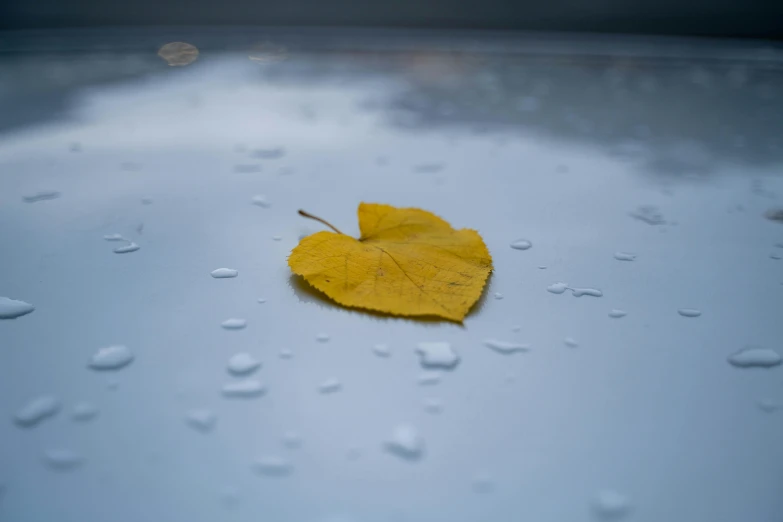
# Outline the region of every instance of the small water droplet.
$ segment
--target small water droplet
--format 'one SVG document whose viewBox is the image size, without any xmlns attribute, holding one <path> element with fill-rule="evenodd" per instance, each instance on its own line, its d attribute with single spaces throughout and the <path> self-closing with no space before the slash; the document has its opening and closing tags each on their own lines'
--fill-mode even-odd
<svg viewBox="0 0 783 522">
<path fill-rule="evenodd" d="M 416 460 L 420 459 L 424 451 L 424 441 L 416 428 L 411 425 L 405 424 L 401 424 L 394 428 L 391 438 L 386 442 L 384 446 L 387 451 L 401 458 L 409 460 Z"/>
<path fill-rule="evenodd" d="M 247 320 L 240 318 L 229 318 L 221 323 L 221 327 L 228 330 L 237 330 L 244 329 L 247 325 Z"/>
<path fill-rule="evenodd" d="M 150 205 L 154 202 L 152 198 L 142 198 L 141 200 L 142 204 L 146 205 Z"/>
<path fill-rule="evenodd" d="M 287 431 L 283 433 L 282 440 L 284 446 L 289 449 L 299 449 L 302 445 L 302 438 L 300 434 L 294 431 Z"/>
<path fill-rule="evenodd" d="M 279 357 L 282 359 L 291 359 L 293 356 L 293 352 L 289 349 L 284 348 L 279 351 Z"/>
<path fill-rule="evenodd" d="M 317 334 L 316 339 L 319 342 L 324 343 L 329 342 L 330 338 L 329 334 L 324 333 L 321 333 Z"/>
<path fill-rule="evenodd" d="M 524 239 L 519 239 L 517 240 L 516 240 L 510 244 L 511 248 L 519 250 L 526 250 L 531 248 L 532 247 L 532 243 L 528 240 Z"/>
<path fill-rule="evenodd" d="M 619 520 L 627 515 L 630 511 L 630 503 L 623 495 L 613 490 L 604 490 L 597 494 L 593 502 L 593 510 L 597 516 L 605 520 Z"/>
<path fill-rule="evenodd" d="M 696 309 L 687 308 L 683 308 L 678 310 L 678 313 L 682 316 L 692 318 L 699 317 L 702 313 L 700 310 Z"/>
<path fill-rule="evenodd" d="M 515 326 L 513 326 L 511 330 L 516 333 L 520 332 L 522 328 L 521 326 L 517 325 Z"/>
<path fill-rule="evenodd" d="M 267 456 L 256 459 L 252 467 L 257 474 L 270 477 L 280 477 L 288 475 L 292 472 L 293 468 L 292 464 L 287 460 L 281 457 L 273 456 Z"/>
<path fill-rule="evenodd" d="M 652 226 L 665 224 L 666 222 L 662 214 L 657 207 L 650 205 L 644 205 L 639 207 L 634 211 L 628 214 L 635 219 L 642 221 Z"/>
<path fill-rule="evenodd" d="M 434 385 L 439 383 L 441 379 L 440 373 L 435 371 L 426 371 L 418 374 L 417 380 L 420 385 Z"/>
<path fill-rule="evenodd" d="M 782 361 L 781 356 L 775 351 L 771 349 L 752 347 L 747 347 L 729 356 L 727 359 L 729 363 L 736 367 L 743 368 L 759 367 L 768 368 L 780 365 Z"/>
<path fill-rule="evenodd" d="M 587 296 L 598 297 L 602 297 L 603 295 L 602 291 L 598 289 L 592 288 L 572 288 L 572 295 L 575 297 Z"/>
<path fill-rule="evenodd" d="M 266 302 L 266 299 L 264 298 L 258 298 L 257 301 L 259 304 L 262 304 Z"/>
<path fill-rule="evenodd" d="M 487 339 L 482 343 L 487 347 L 501 354 L 507 355 L 520 352 L 530 351 L 530 345 L 526 344 L 521 344 L 497 340 L 498 339 Z"/>
<path fill-rule="evenodd" d="M 627 252 L 621 252 L 619 251 L 614 253 L 614 259 L 621 261 L 634 261 L 637 256 L 636 254 Z"/>
<path fill-rule="evenodd" d="M 33 427 L 42 421 L 55 415 L 59 412 L 62 406 L 60 401 L 53 396 L 47 395 L 34 398 L 23 405 L 17 412 L 14 417 L 16 424 L 21 427 Z"/>
<path fill-rule="evenodd" d="M 615 318 L 617 319 L 625 317 L 627 314 L 627 312 L 623 310 L 617 309 L 612 309 L 608 314 L 610 318 Z"/>
<path fill-rule="evenodd" d="M 443 163 L 432 163 L 430 164 L 422 164 L 414 166 L 413 171 L 419 173 L 433 173 L 440 172 L 444 167 Z"/>
<path fill-rule="evenodd" d="M 503 294 L 499 292 L 495 292 L 494 295 L 495 299 L 500 300 L 501 300 L 504 298 Z"/>
<path fill-rule="evenodd" d="M 318 389 L 320 393 L 325 394 L 329 394 L 337 392 L 342 389 L 342 383 L 338 379 L 334 378 L 330 378 L 325 381 L 319 385 Z"/>
<path fill-rule="evenodd" d="M 78 422 L 86 422 L 95 418 L 99 412 L 98 408 L 94 404 L 87 402 L 79 402 L 72 408 L 71 415 L 71 420 Z"/>
<path fill-rule="evenodd" d="M 539 265 L 537 268 L 540 270 L 544 270 L 548 268 L 547 266 L 543 265 Z"/>
<path fill-rule="evenodd" d="M 140 246 L 133 242 L 129 242 L 128 244 L 114 249 L 113 252 L 119 254 L 131 253 L 139 250 Z"/>
<path fill-rule="evenodd" d="M 242 375 L 250 373 L 258 369 L 263 364 L 247 352 L 240 352 L 231 357 L 228 362 L 227 368 L 230 373 L 237 375 Z"/>
<path fill-rule="evenodd" d="M 443 410 L 443 404 L 441 400 L 437 398 L 425 398 L 423 401 L 423 405 L 424 409 L 427 413 L 434 414 L 440 414 Z"/>
<path fill-rule="evenodd" d="M 491 493 L 495 489 L 495 485 L 494 481 L 490 475 L 486 473 L 482 472 L 477 474 L 474 478 L 472 482 L 472 487 L 475 492 L 480 493 Z"/>
<path fill-rule="evenodd" d="M 460 358 L 448 342 L 420 342 L 417 346 L 416 351 L 420 358 L 421 367 L 430 368 L 454 369 L 460 361 Z"/>
<path fill-rule="evenodd" d="M 234 278 L 238 276 L 238 270 L 234 269 L 226 268 L 217 268 L 210 273 L 213 278 Z"/>
<path fill-rule="evenodd" d="M 51 200 L 61 197 L 61 193 L 58 191 L 39 191 L 39 192 L 25 196 L 23 196 L 23 201 L 27 203 L 35 203 L 35 202 Z"/>
<path fill-rule="evenodd" d="M 272 236 L 272 240 L 276 241 L 280 241 L 282 240 L 282 236 L 276 235 L 274 236 Z"/>
<path fill-rule="evenodd" d="M 261 159 L 277 159 L 282 158 L 285 154 L 285 149 L 282 147 L 275 148 L 265 149 L 260 148 L 255 150 L 251 152 L 251 156 Z"/>
<path fill-rule="evenodd" d="M 222 391 L 223 396 L 230 398 L 252 398 L 259 397 L 265 394 L 267 390 L 265 385 L 260 382 L 260 381 L 252 379 L 249 379 L 240 381 L 228 383 L 223 386 Z"/>
<path fill-rule="evenodd" d="M 234 172 L 240 174 L 246 174 L 257 173 L 262 171 L 261 165 L 257 164 L 238 164 L 234 166 Z"/>
<path fill-rule="evenodd" d="M 117 370 L 122 368 L 129 364 L 134 360 L 134 356 L 130 349 L 123 345 L 112 345 L 98 350 L 92 357 L 88 365 L 91 369 L 98 370 Z"/>
<path fill-rule="evenodd" d="M 241 499 L 238 491 L 236 488 L 229 486 L 225 486 L 221 491 L 219 495 L 220 503 L 227 509 L 232 509 L 236 507 L 239 503 Z"/>
<path fill-rule="evenodd" d="M 47 465 L 52 469 L 59 471 L 67 471 L 72 470 L 82 465 L 85 459 L 80 455 L 71 450 L 65 449 L 49 449 L 44 452 L 44 459 Z"/>
<path fill-rule="evenodd" d="M 566 337 L 564 340 L 564 344 L 568 347 L 570 348 L 574 348 L 578 347 L 578 344 L 576 340 L 570 337 Z"/>
<path fill-rule="evenodd" d="M 213 430 L 217 422 L 217 417 L 215 413 L 206 409 L 193 409 L 186 413 L 185 420 L 186 424 L 193 429 L 202 433 L 207 433 Z"/>
<path fill-rule="evenodd" d="M 391 352 L 389 346 L 385 344 L 377 344 L 373 346 L 372 350 L 374 354 L 380 357 L 384 357 L 385 358 L 390 356 Z"/>
<path fill-rule="evenodd" d="M 108 234 L 103 236 L 103 239 L 107 241 L 128 241 L 125 237 L 120 234 L 116 233 L 112 234 Z"/>
<path fill-rule="evenodd" d="M 559 282 L 550 285 L 547 287 L 547 291 L 554 294 L 563 294 L 568 288 L 567 283 Z"/>
<path fill-rule="evenodd" d="M 783 404 L 776 402 L 769 398 L 765 398 L 757 401 L 757 405 L 760 409 L 766 413 L 773 413 L 779 410 L 783 410 Z"/>
<path fill-rule="evenodd" d="M 263 208 L 267 208 L 271 207 L 271 204 L 265 195 L 258 194 L 260 195 L 254 195 L 251 201 L 252 204 Z"/>
<path fill-rule="evenodd" d="M 35 307 L 29 303 L 19 300 L 15 300 L 5 297 L 0 297 L 0 319 L 14 319 L 28 314 L 34 311 Z"/>
</svg>

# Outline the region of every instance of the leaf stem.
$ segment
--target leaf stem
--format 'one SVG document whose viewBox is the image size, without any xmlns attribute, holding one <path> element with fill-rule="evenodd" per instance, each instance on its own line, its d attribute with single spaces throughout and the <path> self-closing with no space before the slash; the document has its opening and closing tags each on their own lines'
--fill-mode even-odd
<svg viewBox="0 0 783 522">
<path fill-rule="evenodd" d="M 331 224 L 323 219 L 300 209 L 298 212 L 301 216 L 316 220 L 322 223 L 330 228 L 339 234 L 344 234 Z"/>
</svg>

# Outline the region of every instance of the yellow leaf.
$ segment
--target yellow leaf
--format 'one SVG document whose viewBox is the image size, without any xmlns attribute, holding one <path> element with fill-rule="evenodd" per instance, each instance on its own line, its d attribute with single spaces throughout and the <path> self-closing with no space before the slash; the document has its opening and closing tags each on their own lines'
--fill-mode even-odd
<svg viewBox="0 0 783 522">
<path fill-rule="evenodd" d="M 344 234 L 324 231 L 305 237 L 289 256 L 288 263 L 294 273 L 303 276 L 311 285 L 342 305 L 406 316 L 436 316 L 460 322 L 479 298 L 492 268 L 491 256 L 480 235 L 474 230 L 467 229 L 455 230 L 445 221 L 429 212 L 414 208 L 397 208 L 389 205 L 361 203 L 358 210 L 361 239 L 356 239 Z"/>
</svg>

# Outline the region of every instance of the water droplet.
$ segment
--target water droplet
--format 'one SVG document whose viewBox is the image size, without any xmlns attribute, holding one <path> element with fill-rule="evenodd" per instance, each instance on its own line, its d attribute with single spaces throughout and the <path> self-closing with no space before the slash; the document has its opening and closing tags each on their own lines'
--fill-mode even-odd
<svg viewBox="0 0 783 522">
<path fill-rule="evenodd" d="M 635 219 L 642 221 L 650 225 L 661 225 L 666 223 L 666 222 L 662 214 L 657 207 L 650 205 L 644 205 L 639 207 L 634 211 L 628 214 Z"/>
<path fill-rule="evenodd" d="M 35 398 L 27 402 L 18 410 L 14 417 L 16 424 L 22 427 L 32 427 L 36 425 L 40 422 L 57 414 L 60 410 L 62 405 L 59 400 L 52 396 L 44 395 Z"/>
<path fill-rule="evenodd" d="M 578 344 L 576 340 L 570 337 L 566 337 L 564 340 L 564 344 L 568 347 L 570 348 L 574 348 L 578 347 Z"/>
<path fill-rule="evenodd" d="M 391 438 L 386 442 L 384 446 L 387 451 L 401 458 L 409 460 L 418 460 L 423 455 L 424 449 L 424 441 L 416 428 L 411 425 L 401 424 L 394 428 Z"/>
<path fill-rule="evenodd" d="M 234 172 L 240 174 L 244 174 L 257 173 L 262 171 L 261 165 L 257 164 L 238 164 L 234 166 Z"/>
<path fill-rule="evenodd" d="M 79 402 L 72 408 L 71 417 L 72 420 L 78 422 L 86 422 L 95 418 L 99 412 L 98 408 L 94 404 L 87 402 Z"/>
<path fill-rule="evenodd" d="M 239 503 L 241 499 L 238 491 L 236 488 L 229 486 L 225 486 L 221 491 L 219 495 L 220 502 L 224 507 L 228 509 L 232 509 L 236 507 Z"/>
<path fill-rule="evenodd" d="M 229 359 L 227 368 L 230 373 L 237 375 L 241 375 L 250 373 L 258 369 L 263 364 L 247 352 L 241 352 L 234 355 Z"/>
<path fill-rule="evenodd" d="M 487 339 L 482 343 L 487 347 L 499 353 L 506 355 L 521 352 L 529 351 L 531 345 L 507 342 L 494 339 Z"/>
<path fill-rule="evenodd" d="M 80 466 L 84 462 L 84 458 L 80 455 L 71 450 L 65 449 L 49 449 L 44 452 L 44 459 L 47 465 L 51 468 L 60 471 L 67 471 L 72 470 Z"/>
<path fill-rule="evenodd" d="M 219 268 L 211 272 L 211 276 L 214 278 L 233 278 L 238 276 L 238 270 L 234 269 L 226 268 Z"/>
<path fill-rule="evenodd" d="M 222 391 L 223 396 L 229 398 L 252 398 L 259 397 L 265 394 L 267 390 L 265 385 L 260 382 L 260 381 L 252 379 L 249 379 L 240 381 L 228 383 L 223 386 Z"/>
<path fill-rule="evenodd" d="M 329 342 L 330 338 L 329 334 L 323 333 L 319 333 L 316 337 L 316 341 L 323 343 Z"/>
<path fill-rule="evenodd" d="M 228 330 L 238 330 L 246 328 L 247 322 L 245 319 L 237 318 L 229 318 L 221 323 L 221 327 Z"/>
<path fill-rule="evenodd" d="M 19 300 L 15 300 L 5 297 L 0 297 L 0 319 L 14 319 L 28 314 L 34 311 L 35 307 L 29 303 Z"/>
<path fill-rule="evenodd" d="M 554 294 L 563 294 L 568 288 L 567 283 L 559 282 L 550 285 L 547 287 L 547 291 Z"/>
<path fill-rule="evenodd" d="M 118 370 L 129 364 L 133 361 L 134 357 L 130 349 L 123 345 L 112 345 L 98 350 L 93 356 L 88 365 L 91 369 L 98 370 Z"/>
<path fill-rule="evenodd" d="M 282 158 L 285 154 L 285 149 L 281 147 L 265 149 L 256 149 L 252 151 L 251 156 L 261 159 L 277 159 Z"/>
<path fill-rule="evenodd" d="M 618 520 L 626 516 L 630 511 L 630 503 L 623 495 L 613 490 L 604 490 L 597 494 L 593 502 L 593 510 L 597 516 L 605 520 Z"/>
<path fill-rule="evenodd" d="M 213 430 L 217 422 L 217 417 L 215 413 L 206 409 L 193 409 L 186 414 L 185 421 L 188 426 L 202 433 L 207 433 Z"/>
<path fill-rule="evenodd" d="M 779 260 L 781 259 L 781 255 L 774 253 L 772 255 L 771 253 L 769 257 L 774 260 Z"/>
<path fill-rule="evenodd" d="M 481 472 L 477 474 L 474 478 L 472 483 L 472 487 L 475 492 L 480 493 L 488 493 L 492 492 L 495 488 L 495 484 L 493 480 L 489 474 Z"/>
<path fill-rule="evenodd" d="M 142 204 L 146 205 L 150 205 L 154 202 L 152 198 L 142 198 L 141 200 Z"/>
<path fill-rule="evenodd" d="M 284 348 L 279 351 L 279 357 L 282 359 L 291 359 L 293 356 L 293 352 L 289 349 Z"/>
<path fill-rule="evenodd" d="M 511 330 L 516 333 L 520 332 L 522 328 L 521 326 L 517 325 L 515 326 L 513 326 Z"/>
<path fill-rule="evenodd" d="M 627 314 L 627 312 L 623 310 L 617 309 L 612 309 L 608 314 L 610 318 L 615 318 L 617 319 L 625 317 Z"/>
<path fill-rule="evenodd" d="M 446 342 L 419 342 L 415 351 L 420 355 L 420 365 L 426 368 L 435 368 L 452 369 L 458 365 L 460 359 L 456 352 L 451 347 L 450 343 Z"/>
<path fill-rule="evenodd" d="M 495 299 L 500 300 L 504 298 L 503 294 L 499 292 L 495 292 L 494 295 Z"/>
<path fill-rule="evenodd" d="M 338 379 L 334 378 L 330 378 L 325 381 L 319 385 L 318 389 L 320 393 L 324 394 L 328 394 L 337 392 L 342 389 L 342 383 Z"/>
<path fill-rule="evenodd" d="M 780 248 L 783 249 L 783 242 L 781 243 L 777 243 L 774 245 L 776 248 Z"/>
<path fill-rule="evenodd" d="M 532 247 L 532 243 L 528 240 L 522 239 L 518 239 L 510 244 L 511 248 L 519 250 L 526 250 L 531 248 Z"/>
<path fill-rule="evenodd" d="M 302 437 L 297 432 L 293 431 L 287 431 L 283 433 L 282 440 L 284 446 L 289 449 L 297 449 L 301 447 L 302 443 Z"/>
<path fill-rule="evenodd" d="M 769 398 L 765 398 L 757 401 L 757 405 L 760 409 L 766 413 L 773 413 L 779 410 L 783 410 L 783 404 L 776 402 Z"/>
<path fill-rule="evenodd" d="M 257 474 L 272 477 L 280 477 L 288 475 L 292 472 L 293 468 L 292 464 L 287 460 L 281 457 L 273 456 L 267 456 L 256 459 L 252 467 Z"/>
<path fill-rule="evenodd" d="M 603 295 L 602 291 L 598 289 L 590 288 L 572 288 L 572 295 L 575 297 L 587 296 L 598 297 L 602 297 Z"/>
<path fill-rule="evenodd" d="M 625 252 L 621 252 L 619 251 L 614 253 L 614 259 L 621 261 L 634 261 L 637 256 L 636 254 Z"/>
<path fill-rule="evenodd" d="M 441 379 L 440 373 L 435 371 L 426 371 L 418 374 L 417 380 L 420 385 L 434 385 L 439 383 Z"/>
<path fill-rule="evenodd" d="M 774 221 L 783 222 L 783 207 L 778 209 L 771 209 L 765 212 L 764 216 L 768 219 Z"/>
<path fill-rule="evenodd" d="M 734 366 L 742 368 L 759 367 L 768 368 L 780 365 L 782 361 L 781 357 L 777 352 L 771 349 L 750 347 L 741 350 L 731 355 L 727 358 L 728 362 Z"/>
<path fill-rule="evenodd" d="M 264 298 L 258 298 L 257 301 L 259 304 L 262 304 L 266 302 L 266 299 Z"/>
<path fill-rule="evenodd" d="M 114 249 L 113 252 L 119 254 L 131 253 L 139 250 L 140 246 L 133 242 L 129 242 L 128 244 Z"/>
<path fill-rule="evenodd" d="M 271 204 L 265 195 L 260 194 L 253 196 L 252 201 L 251 199 L 252 204 L 263 208 L 267 208 L 271 207 Z"/>
<path fill-rule="evenodd" d="M 107 241 L 128 241 L 125 237 L 120 234 L 116 233 L 112 234 L 108 234 L 103 236 L 103 239 Z"/>
<path fill-rule="evenodd" d="M 702 313 L 700 310 L 687 308 L 683 308 L 678 310 L 678 313 L 682 316 L 692 318 L 699 317 Z"/>
<path fill-rule="evenodd" d="M 118 389 L 120 384 L 120 380 L 119 379 L 115 377 L 110 377 L 112 378 L 107 379 L 106 384 L 107 389 L 114 391 Z"/>
<path fill-rule="evenodd" d="M 276 235 L 274 236 L 272 236 L 272 240 L 276 241 L 280 241 L 282 240 L 282 236 Z"/>
<path fill-rule="evenodd" d="M 372 350 L 374 354 L 380 357 L 384 357 L 385 358 L 390 356 L 391 352 L 389 346 L 385 344 L 377 344 L 373 346 Z"/>
<path fill-rule="evenodd" d="M 441 400 L 437 398 L 425 398 L 423 401 L 423 405 L 424 409 L 427 413 L 434 414 L 440 414 L 443 410 L 443 404 Z"/>
<path fill-rule="evenodd" d="M 29 203 L 33 203 L 41 201 L 52 200 L 61 197 L 61 193 L 58 191 L 39 191 L 39 192 L 29 195 L 23 197 L 23 201 Z"/>
<path fill-rule="evenodd" d="M 193 45 L 183 42 L 171 42 L 162 46 L 159 50 L 157 54 L 168 63 L 169 66 L 185 66 L 190 64 L 197 60 L 199 53 L 198 49 Z"/>
<path fill-rule="evenodd" d="M 414 166 L 413 171 L 419 173 L 433 173 L 440 172 L 444 167 L 443 163 L 432 163 L 430 164 L 422 164 Z"/>
</svg>

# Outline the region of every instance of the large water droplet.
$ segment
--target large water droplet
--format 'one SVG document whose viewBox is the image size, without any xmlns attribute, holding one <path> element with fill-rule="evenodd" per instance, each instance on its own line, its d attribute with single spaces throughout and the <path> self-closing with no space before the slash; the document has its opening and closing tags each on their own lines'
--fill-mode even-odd
<svg viewBox="0 0 783 522">
<path fill-rule="evenodd" d="M 67 471 L 72 470 L 82 465 L 84 458 L 80 455 L 69 449 L 49 449 L 44 452 L 44 459 L 47 465 L 52 469 L 59 471 Z"/>
<path fill-rule="evenodd" d="M 217 422 L 217 417 L 215 413 L 206 409 L 193 409 L 186 414 L 185 421 L 188 426 L 202 433 L 207 433 L 213 430 Z"/>
<path fill-rule="evenodd" d="M 14 319 L 28 314 L 34 311 L 35 307 L 29 303 L 19 300 L 15 300 L 5 297 L 0 297 L 0 319 Z"/>
<path fill-rule="evenodd" d="M 113 252 L 118 254 L 122 254 L 131 253 L 139 250 L 140 246 L 133 242 L 129 242 L 128 244 L 114 249 Z"/>
<path fill-rule="evenodd" d="M 511 248 L 519 250 L 526 250 L 531 248 L 532 247 L 532 243 L 528 240 L 522 239 L 518 239 L 510 244 Z"/>
<path fill-rule="evenodd" d="M 777 352 L 771 349 L 750 347 L 741 350 L 729 356 L 727 359 L 729 363 L 736 367 L 744 368 L 757 367 L 768 368 L 780 365 L 782 361 L 781 357 Z"/>
<path fill-rule="evenodd" d="M 450 343 L 446 342 L 422 342 L 417 345 L 416 351 L 419 355 L 421 365 L 426 368 L 436 368 L 451 369 L 457 366 L 460 360 L 459 356 L 451 347 Z"/>
<path fill-rule="evenodd" d="M 323 343 L 329 342 L 330 338 L 329 334 L 323 333 L 319 333 L 316 337 L 316 341 Z"/>
<path fill-rule="evenodd" d="M 387 451 L 401 458 L 409 460 L 418 460 L 423 455 L 424 449 L 424 441 L 416 428 L 411 425 L 405 424 L 401 424 L 394 428 L 391 438 L 384 445 Z"/>
<path fill-rule="evenodd" d="M 559 282 L 550 285 L 547 287 L 547 291 L 554 294 L 561 294 L 565 292 L 568 288 L 568 283 Z"/>
<path fill-rule="evenodd" d="M 71 415 L 71 419 L 77 422 L 86 422 L 95 418 L 99 412 L 98 408 L 94 404 L 87 402 L 79 402 L 72 408 Z"/>
<path fill-rule="evenodd" d="M 58 191 L 53 191 L 40 191 L 36 193 L 28 195 L 23 197 L 23 201 L 29 203 L 33 203 L 41 201 L 51 200 L 59 198 L 62 194 Z"/>
<path fill-rule="evenodd" d="M 244 352 L 241 352 L 234 355 L 229 359 L 227 368 L 230 373 L 237 375 L 241 375 L 251 373 L 260 367 L 262 363 L 249 354 Z"/>
<path fill-rule="evenodd" d="M 252 201 L 251 199 L 252 204 L 263 208 L 267 208 L 271 207 L 271 204 L 266 196 L 260 194 L 253 196 Z"/>
<path fill-rule="evenodd" d="M 292 464 L 287 460 L 281 457 L 275 456 L 267 456 L 256 459 L 252 466 L 254 471 L 260 475 L 272 477 L 280 477 L 288 475 L 292 472 L 293 468 Z"/>
<path fill-rule="evenodd" d="M 506 355 L 521 352 L 529 351 L 531 345 L 508 342 L 495 339 L 488 339 L 483 342 L 485 346 L 499 353 Z"/>
<path fill-rule="evenodd" d="M 617 319 L 625 317 L 627 314 L 627 312 L 623 310 L 617 309 L 612 309 L 608 314 L 610 318 L 614 318 Z"/>
<path fill-rule="evenodd" d="M 390 356 L 391 352 L 389 346 L 385 344 L 377 344 L 373 346 L 372 350 L 374 354 L 380 357 L 386 358 Z"/>
<path fill-rule="evenodd" d="M 337 392 L 342 389 L 342 383 L 338 379 L 334 378 L 329 378 L 319 385 L 318 389 L 320 393 L 324 394 L 328 394 Z"/>
<path fill-rule="evenodd" d="M 234 278 L 238 276 L 238 270 L 234 269 L 226 268 L 217 268 L 210 273 L 213 278 Z"/>
<path fill-rule="evenodd" d="M 678 313 L 682 316 L 692 318 L 699 317 L 702 313 L 700 310 L 687 308 L 683 308 L 678 310 Z"/>
<path fill-rule="evenodd" d="M 246 328 L 247 322 L 245 319 L 237 318 L 229 318 L 221 323 L 221 327 L 228 330 L 238 330 Z"/>
<path fill-rule="evenodd" d="M 22 427 L 33 427 L 45 419 L 56 415 L 60 410 L 62 406 L 60 401 L 55 397 L 48 395 L 44 395 L 35 398 L 27 402 L 18 410 L 14 417 L 16 424 Z"/>
<path fill-rule="evenodd" d="M 597 494 L 593 502 L 593 510 L 597 516 L 605 520 L 619 520 L 626 516 L 630 511 L 630 503 L 623 495 L 613 490 L 604 490 Z"/>
<path fill-rule="evenodd" d="M 223 396 L 230 398 L 252 398 L 259 397 L 265 394 L 267 390 L 265 385 L 258 381 L 259 380 L 250 379 L 246 380 L 228 383 L 223 386 L 222 391 Z"/>
<path fill-rule="evenodd" d="M 426 371 L 418 374 L 417 380 L 420 385 L 434 385 L 439 383 L 441 379 L 440 373 L 435 371 Z"/>
<path fill-rule="evenodd" d="M 98 350 L 93 356 L 88 365 L 91 368 L 97 370 L 118 370 L 129 364 L 133 361 L 134 356 L 130 349 L 123 345 L 112 345 Z"/>
<path fill-rule="evenodd" d="M 614 253 L 614 259 L 621 261 L 634 261 L 637 256 L 636 254 L 625 252 L 621 252 L 619 251 Z"/>
<path fill-rule="evenodd" d="M 440 414 L 443 410 L 443 404 L 441 400 L 437 398 L 426 398 L 422 401 L 424 409 L 427 413 L 434 414 Z"/>
<path fill-rule="evenodd" d="M 600 297 L 604 296 L 601 290 L 592 288 L 571 288 L 573 296 L 578 297 L 585 296 Z"/>
</svg>

